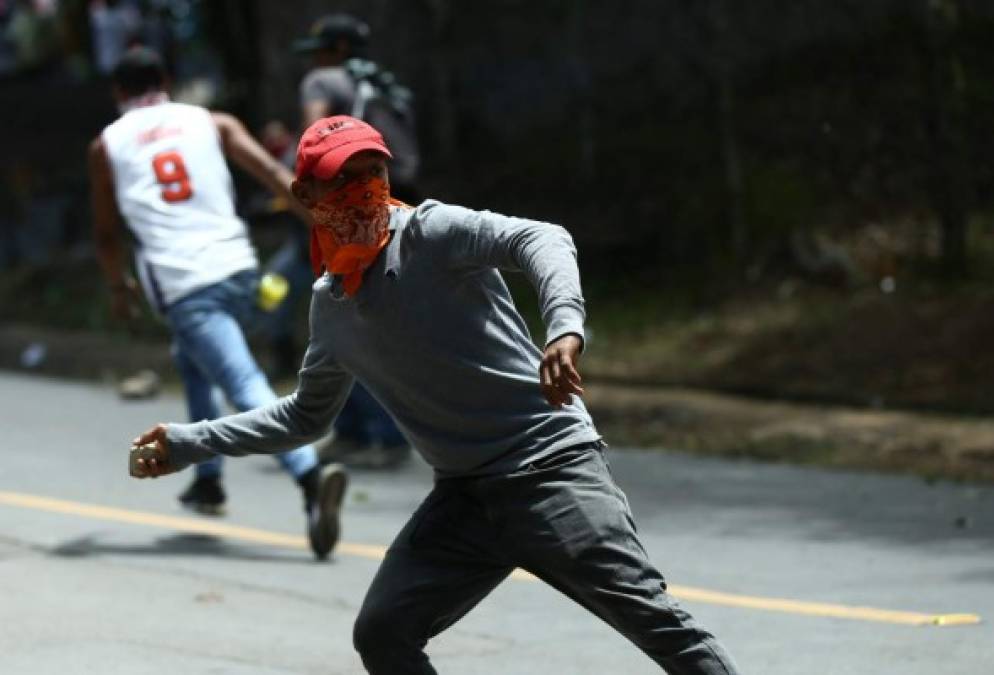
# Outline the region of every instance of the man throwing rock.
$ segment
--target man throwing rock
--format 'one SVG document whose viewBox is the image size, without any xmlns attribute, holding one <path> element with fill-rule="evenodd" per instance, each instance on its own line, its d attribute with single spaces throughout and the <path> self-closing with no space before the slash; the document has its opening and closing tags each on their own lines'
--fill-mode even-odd
<svg viewBox="0 0 994 675">
<path fill-rule="evenodd" d="M 274 453 L 320 436 L 342 404 L 355 377 L 382 402 L 435 471 L 435 487 L 392 543 L 366 596 L 355 625 L 354 642 L 369 673 L 394 675 L 435 673 L 424 650 L 428 640 L 459 620 L 519 566 L 532 573 L 615 627 L 671 675 L 738 673 L 724 648 L 667 593 L 665 580 L 651 563 L 636 534 L 627 500 L 610 475 L 603 442 L 580 398 L 583 391 L 577 363 L 583 347 L 584 306 L 573 242 L 563 227 L 428 201 L 413 209 L 391 199 L 386 164 L 390 152 L 375 129 L 349 116 L 318 119 L 303 135 L 298 150 L 294 194 L 313 216 L 312 261 L 322 275 L 313 290 L 310 339 L 296 392 L 264 408 L 212 421 L 154 426 L 135 441 L 156 446 L 159 457 L 143 464 L 148 475 L 167 473 L 217 454 Z M 537 291 L 547 332 L 544 351 L 537 350 L 498 270 L 523 272 Z"/>
</svg>

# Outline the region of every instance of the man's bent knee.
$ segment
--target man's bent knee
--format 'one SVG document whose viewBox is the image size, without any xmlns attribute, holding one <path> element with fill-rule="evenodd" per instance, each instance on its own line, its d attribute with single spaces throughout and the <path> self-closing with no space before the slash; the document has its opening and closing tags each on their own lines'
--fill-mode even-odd
<svg viewBox="0 0 994 675">
<path fill-rule="evenodd" d="M 400 648 L 404 643 L 410 641 L 410 637 L 404 634 L 402 620 L 395 614 L 383 609 L 377 609 L 364 604 L 353 626 L 353 644 L 357 652 L 364 657 L 388 650 Z"/>
<path fill-rule="evenodd" d="M 369 615 L 364 606 L 353 626 L 353 645 L 356 651 L 361 654 L 370 652 L 375 648 L 377 641 L 377 635 L 378 631 L 376 626 L 377 620 Z"/>
<path fill-rule="evenodd" d="M 374 675 L 386 674 L 399 675 L 407 673 L 428 674 L 434 672 L 423 650 L 426 641 L 410 631 L 396 612 L 363 606 L 353 628 L 353 644 L 367 670 Z"/>
</svg>

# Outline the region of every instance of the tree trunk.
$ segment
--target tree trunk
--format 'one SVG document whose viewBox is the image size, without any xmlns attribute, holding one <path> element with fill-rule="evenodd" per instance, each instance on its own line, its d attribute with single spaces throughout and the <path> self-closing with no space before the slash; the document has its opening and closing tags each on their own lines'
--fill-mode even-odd
<svg viewBox="0 0 994 675">
<path fill-rule="evenodd" d="M 584 189 L 594 181 L 596 170 L 596 130 L 590 70 L 585 55 L 588 51 L 584 28 L 586 17 L 585 0 L 573 0 L 569 16 L 569 50 L 577 119 L 577 140 L 578 159 L 575 175 Z"/>
<path fill-rule="evenodd" d="M 745 262 L 749 254 L 750 240 L 744 205 L 744 182 L 738 140 L 735 132 L 734 119 L 734 91 L 729 68 L 720 68 L 718 74 L 720 135 L 728 204 L 728 210 L 732 249 L 733 254 L 740 263 Z"/>
<path fill-rule="evenodd" d="M 927 72 L 925 118 L 932 159 L 928 176 L 928 192 L 940 223 L 941 231 L 941 254 L 940 265 L 943 275 L 952 278 L 968 277 L 967 226 L 970 178 L 963 145 L 964 85 L 961 64 L 954 48 L 954 42 L 957 23 L 957 0 L 927 0 Z"/>
<path fill-rule="evenodd" d="M 722 161 L 727 198 L 728 222 L 731 250 L 735 260 L 742 264 L 747 260 L 751 243 L 749 229 L 744 206 L 744 179 L 739 144 L 735 129 L 735 104 L 733 47 L 726 0 L 713 0 L 711 7 L 711 19 L 715 48 L 712 61 L 712 73 L 717 91 L 717 106 Z"/>
<path fill-rule="evenodd" d="M 431 52 L 431 75 L 434 95 L 431 107 L 433 111 L 431 132 L 433 140 L 432 151 L 443 163 L 452 164 L 458 161 L 457 148 L 456 119 L 451 91 L 450 57 L 448 51 L 452 7 L 450 0 L 424 0 L 430 12 L 432 31 Z M 422 154 L 424 154 L 424 145 L 422 141 Z"/>
</svg>

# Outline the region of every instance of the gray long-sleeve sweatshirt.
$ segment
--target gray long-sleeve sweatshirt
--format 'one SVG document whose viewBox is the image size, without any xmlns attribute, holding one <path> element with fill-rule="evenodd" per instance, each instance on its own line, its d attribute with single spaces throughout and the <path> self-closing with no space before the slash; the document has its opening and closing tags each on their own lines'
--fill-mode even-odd
<svg viewBox="0 0 994 675">
<path fill-rule="evenodd" d="M 265 407 L 211 421 L 167 426 L 171 460 L 178 468 L 217 454 L 237 456 L 280 452 L 313 440 L 326 432 L 357 377 L 394 417 L 409 440 L 442 477 L 508 473 L 564 448 L 601 438 L 579 398 L 557 410 L 549 405 L 540 392 L 538 373 L 541 358 L 498 270 L 522 271 L 537 290 L 548 343 L 570 332 L 583 337 L 584 307 L 574 246 L 568 233 L 559 226 L 427 201 L 415 209 L 392 209 L 390 242 L 367 272 L 356 296 L 345 297 L 337 280 L 326 275 L 315 282 L 310 315 L 310 340 L 295 392 Z"/>
</svg>

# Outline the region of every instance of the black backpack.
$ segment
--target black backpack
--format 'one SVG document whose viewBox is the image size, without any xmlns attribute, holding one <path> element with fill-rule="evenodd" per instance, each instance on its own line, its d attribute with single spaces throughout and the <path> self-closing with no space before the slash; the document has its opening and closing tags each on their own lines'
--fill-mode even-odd
<svg viewBox="0 0 994 675">
<path fill-rule="evenodd" d="M 390 168 L 391 182 L 411 186 L 416 183 L 420 166 L 420 155 L 417 140 L 413 103 L 413 95 L 410 89 L 399 84 L 392 73 L 382 69 L 375 63 L 366 59 L 352 58 L 345 62 L 344 67 L 356 86 L 356 91 L 351 116 L 364 120 L 381 132 L 393 156 Z"/>
</svg>

